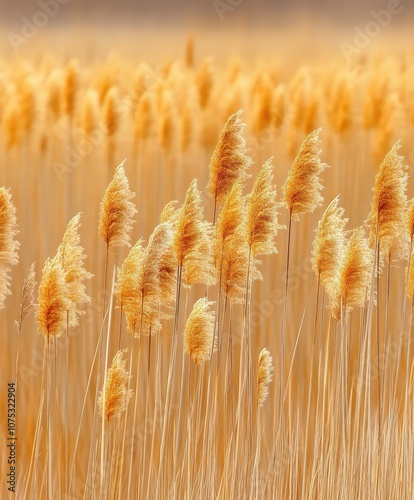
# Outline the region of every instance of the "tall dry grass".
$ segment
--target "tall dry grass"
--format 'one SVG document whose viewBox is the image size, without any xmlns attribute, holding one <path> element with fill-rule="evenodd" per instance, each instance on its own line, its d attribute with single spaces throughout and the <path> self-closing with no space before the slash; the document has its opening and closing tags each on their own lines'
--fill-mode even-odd
<svg viewBox="0 0 414 500">
<path fill-rule="evenodd" d="M 4 361 L 0 367 L 1 395 L 14 380 L 17 388 L 17 498 L 408 498 L 412 497 L 413 414 L 412 403 L 413 229 L 411 137 L 414 126 L 412 54 L 368 56 L 345 67 L 341 60 L 323 59 L 309 66 L 301 57 L 289 69 L 267 62 L 233 59 L 221 64 L 197 57 L 197 36 L 189 37 L 181 58 L 155 67 L 113 55 L 105 62 L 86 65 L 75 59 L 5 60 L 0 63 L 0 175 L 0 290 Z M 0 453 L 2 496 L 7 497 L 8 450 L 5 444 Z M 0 435 L 7 436 L 7 420 L 0 419 Z M 0 397 L 0 411 L 6 415 L 6 397 Z"/>
</svg>

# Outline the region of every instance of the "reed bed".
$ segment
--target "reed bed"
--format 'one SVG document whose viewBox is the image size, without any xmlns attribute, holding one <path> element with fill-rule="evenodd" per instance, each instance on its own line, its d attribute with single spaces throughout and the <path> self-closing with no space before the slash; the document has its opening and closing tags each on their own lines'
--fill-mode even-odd
<svg viewBox="0 0 414 500">
<path fill-rule="evenodd" d="M 308 65 L 299 57 L 293 72 L 273 63 L 232 58 L 220 63 L 197 55 L 197 37 L 190 36 L 180 58 L 154 65 L 113 55 L 104 62 L 86 64 L 76 59 L 5 59 L 0 61 L 0 295 L 3 359 L 0 369 L 1 395 L 12 381 L 16 383 L 16 496 L 21 499 L 238 498 L 412 498 L 414 441 L 412 328 L 414 276 L 413 255 L 414 210 L 412 186 L 414 114 L 413 53 L 365 55 L 347 64 L 332 57 Z M 3 440 L 0 454 L 1 498 L 7 498 L 8 449 Z M 7 415 L 7 397 L 0 397 L 0 414 Z M 8 436 L 7 419 L 1 419 L 0 436 Z"/>
</svg>

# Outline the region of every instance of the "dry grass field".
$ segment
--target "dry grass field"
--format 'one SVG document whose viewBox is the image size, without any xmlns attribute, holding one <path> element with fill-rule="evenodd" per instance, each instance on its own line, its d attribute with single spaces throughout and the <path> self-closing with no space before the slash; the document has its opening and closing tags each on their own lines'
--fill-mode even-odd
<svg viewBox="0 0 414 500">
<path fill-rule="evenodd" d="M 95 37 L 82 27 L 72 45 L 70 32 L 44 32 L 13 55 L 4 38 L 0 50 L 0 447 L 0 498 L 37 499 L 295 499 L 412 499 L 414 442 L 413 375 L 414 209 L 412 177 L 414 165 L 414 55 L 409 31 L 383 33 L 380 40 L 347 58 L 341 48 L 342 34 L 328 29 L 310 44 L 305 28 L 257 34 L 247 41 L 230 34 L 160 32 L 158 46 L 149 27 L 133 44 L 133 31 Z"/>
</svg>

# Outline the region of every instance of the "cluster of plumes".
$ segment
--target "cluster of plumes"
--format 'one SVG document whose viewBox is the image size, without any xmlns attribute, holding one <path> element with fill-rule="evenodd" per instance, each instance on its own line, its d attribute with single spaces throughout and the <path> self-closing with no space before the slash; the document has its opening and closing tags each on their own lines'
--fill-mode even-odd
<svg viewBox="0 0 414 500">
<path fill-rule="evenodd" d="M 14 239 L 17 233 L 16 210 L 11 198 L 11 193 L 2 186 L 0 189 L 0 309 L 4 307 L 6 296 L 10 294 L 9 285 L 9 278 L 10 266 L 17 264 L 18 260 L 18 253 L 19 243 Z"/>
<path fill-rule="evenodd" d="M 223 202 L 222 210 L 215 225 L 214 242 L 214 262 L 222 290 L 232 303 L 243 302 L 248 275 L 250 279 L 256 279 L 261 276 L 256 267 L 256 257 L 276 252 L 274 240 L 279 228 L 278 221 L 278 206 L 276 202 L 276 190 L 273 184 L 273 168 L 271 159 L 264 164 L 258 175 L 251 193 L 247 199 L 243 194 L 243 187 L 251 161 L 245 154 L 245 142 L 242 134 L 240 112 L 230 117 L 220 137 L 210 168 L 210 177 L 209 188 L 210 194 L 217 202 Z M 241 151 L 234 162 L 239 167 L 236 171 L 227 151 L 232 149 L 232 143 L 237 139 Z"/>
<path fill-rule="evenodd" d="M 385 157 L 379 168 L 379 171 L 376 177 L 373 192 L 373 198 L 370 215 L 371 223 L 370 243 L 372 248 L 377 243 L 380 249 L 381 255 L 390 260 L 396 259 L 405 258 L 407 247 L 407 199 L 406 194 L 408 178 L 402 156 L 398 155 L 400 144 L 396 143 Z"/>
<path fill-rule="evenodd" d="M 268 396 L 269 391 L 268 386 L 272 379 L 273 367 L 272 361 L 272 357 L 268 349 L 264 347 L 259 355 L 258 367 L 257 386 L 257 404 L 259 407 L 263 406 Z"/>
<path fill-rule="evenodd" d="M 372 276 L 373 254 L 366 237 L 363 228 L 358 228 L 353 231 L 347 242 L 345 228 L 348 221 L 344 216 L 344 209 L 338 206 L 339 200 L 339 195 L 329 204 L 317 226 L 312 252 L 312 267 L 321 284 L 326 290 L 330 299 L 330 308 L 333 316 L 338 322 L 342 318 L 347 319 L 353 308 L 358 307 L 363 307 L 369 297 L 370 289 L 370 281 Z"/>
<path fill-rule="evenodd" d="M 18 332 L 20 332 L 22 327 L 23 322 L 35 308 L 34 301 L 34 295 L 36 283 L 35 278 L 35 263 L 32 263 L 23 284 L 22 295 L 22 300 L 20 306 L 20 314 L 19 321 L 15 322 Z"/>
<path fill-rule="evenodd" d="M 199 299 L 194 305 L 191 313 L 187 320 L 184 334 L 185 338 L 185 350 L 192 361 L 198 364 L 209 359 L 213 345 L 214 337 L 214 322 L 215 314 L 213 310 L 210 310 L 210 306 L 214 304 L 204 297 Z"/>
<path fill-rule="evenodd" d="M 132 395 L 133 391 L 127 387 L 130 376 L 126 368 L 126 361 L 123 356 L 126 350 L 119 350 L 115 355 L 112 361 L 111 365 L 106 374 L 104 386 L 100 393 L 98 400 L 98 408 L 100 415 L 104 417 L 107 424 L 114 418 L 119 417 L 122 412 L 126 410 L 128 402 Z"/>
<path fill-rule="evenodd" d="M 333 295 L 339 279 L 340 265 L 345 243 L 345 226 L 348 221 L 344 216 L 344 209 L 338 206 L 339 195 L 329 204 L 317 226 L 312 252 L 312 267 L 321 285 L 325 287 L 329 294 Z"/>
<path fill-rule="evenodd" d="M 83 268 L 85 257 L 84 250 L 80 243 L 79 229 L 80 225 L 80 214 L 76 214 L 69 222 L 61 243 L 54 258 L 46 261 L 43 271 L 38 293 L 38 303 L 36 313 L 36 319 L 39 333 L 44 335 L 45 341 L 49 342 L 51 337 L 57 337 L 69 326 L 76 326 L 78 322 L 78 316 L 84 312 L 78 307 L 88 302 L 90 298 L 86 293 L 85 281 L 91 278 L 92 274 Z"/>
<path fill-rule="evenodd" d="M 126 316 L 128 330 L 135 335 L 146 334 L 155 334 L 161 327 L 160 321 L 163 316 L 160 311 L 162 301 L 163 259 L 165 254 L 171 245 L 172 237 L 171 224 L 163 223 L 156 227 L 149 240 L 148 244 L 144 249 L 141 239 L 132 247 L 128 255 L 118 270 L 117 282 L 115 286 L 115 293 L 119 305 Z"/>
<path fill-rule="evenodd" d="M 242 110 L 230 116 L 221 133 L 213 155 L 211 160 L 208 187 L 209 193 L 216 203 L 221 203 L 230 191 L 234 183 L 238 180 L 244 181 L 247 176 L 246 172 L 252 163 L 251 159 L 246 155 L 247 149 L 246 139 L 243 134 L 243 129 L 245 126 L 241 119 Z"/>
<path fill-rule="evenodd" d="M 373 253 L 369 246 L 369 242 L 365 236 L 364 229 L 360 227 L 355 229 L 352 233 L 344 249 L 339 270 L 339 278 L 336 285 L 329 290 L 331 295 L 331 303 L 330 305 L 333 316 L 338 321 L 342 318 L 347 319 L 349 314 L 354 307 L 363 307 L 369 297 L 373 265 Z"/>
<path fill-rule="evenodd" d="M 129 183 L 125 173 L 124 167 L 125 159 L 117 168 L 113 178 L 107 188 L 100 206 L 99 225 L 99 233 L 108 248 L 117 245 L 129 245 L 131 228 L 134 221 L 134 217 L 137 212 L 134 205 L 130 200 L 136 195 L 129 190 Z"/>
<path fill-rule="evenodd" d="M 298 220 L 300 214 L 313 212 L 316 208 L 322 204 L 323 198 L 321 195 L 322 186 L 319 176 L 328 165 L 321 162 L 320 157 L 321 150 L 320 145 L 321 142 L 319 136 L 321 128 L 310 133 L 304 141 L 290 169 L 289 174 L 284 185 L 284 199 L 292 220 Z"/>
</svg>

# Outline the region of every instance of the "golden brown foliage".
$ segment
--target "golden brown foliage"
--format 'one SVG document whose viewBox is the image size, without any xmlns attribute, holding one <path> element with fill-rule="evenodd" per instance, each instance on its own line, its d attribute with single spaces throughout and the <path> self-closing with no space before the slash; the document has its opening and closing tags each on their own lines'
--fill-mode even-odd
<svg viewBox="0 0 414 500">
<path fill-rule="evenodd" d="M 100 415 L 105 417 L 107 424 L 113 418 L 118 417 L 126 408 L 128 402 L 132 395 L 132 390 L 128 388 L 128 381 L 130 376 L 126 368 L 126 361 L 123 357 L 123 354 L 128 350 L 120 350 L 115 354 L 110 367 L 107 372 L 104 386 L 100 393 L 98 400 L 98 407 Z"/>
<path fill-rule="evenodd" d="M 134 246 L 118 271 L 118 278 L 115 291 L 118 301 L 126 315 L 128 328 L 134 334 L 140 333 L 151 334 L 156 333 L 160 327 L 160 314 L 159 309 L 162 297 L 161 290 L 161 281 L 163 277 L 161 270 L 163 266 L 162 257 L 171 245 L 172 234 L 170 224 L 164 223 L 156 227 L 145 250 L 140 241 Z"/>
<path fill-rule="evenodd" d="M 10 294 L 9 287 L 9 267 L 18 263 L 18 252 L 19 244 L 15 239 L 17 232 L 16 209 L 13 203 L 10 191 L 1 186 L 0 191 L 0 310 L 4 305 L 5 297 Z"/>
<path fill-rule="evenodd" d="M 35 308 L 34 303 L 34 293 L 36 284 L 35 277 L 35 272 L 34 268 L 35 264 L 34 262 L 30 267 L 27 275 L 24 281 L 22 292 L 22 300 L 20 304 L 20 314 L 19 321 L 16 321 L 16 325 L 19 332 L 20 332 L 23 322 L 28 316 Z"/>
<path fill-rule="evenodd" d="M 289 172 L 287 179 L 284 185 L 284 200 L 293 220 L 298 220 L 300 214 L 311 212 L 323 202 L 323 198 L 320 193 L 322 186 L 319 176 L 328 165 L 322 163 L 319 156 L 321 152 L 319 135 L 321 128 L 312 132 L 307 136 L 302 145 L 299 152 L 294 161 Z"/>
<path fill-rule="evenodd" d="M 222 279 L 221 283 L 222 289 L 232 304 L 244 302 L 245 298 L 248 271 L 249 267 L 249 248 L 246 241 L 244 222 L 236 230 L 234 234 L 226 240 L 223 249 L 222 274 Z M 256 261 L 251 258 L 250 265 L 250 279 L 261 279 L 261 275 L 256 268 Z"/>
<path fill-rule="evenodd" d="M 247 155 L 247 145 L 243 132 L 244 124 L 241 119 L 242 111 L 240 110 L 230 116 L 221 133 L 210 163 L 210 170 L 208 187 L 210 196 L 219 203 L 223 200 L 237 180 L 244 181 L 247 176 L 246 172 L 252 163 L 251 159 Z"/>
<path fill-rule="evenodd" d="M 388 258 L 392 258 L 394 253 L 396 258 L 404 256 L 405 252 L 407 215 L 406 206 L 407 200 L 406 193 L 408 177 L 406 171 L 406 167 L 403 162 L 404 157 L 397 155 L 401 145 L 397 143 L 392 148 L 386 156 L 379 168 L 379 171 L 375 179 L 375 184 L 373 190 L 374 195 L 371 207 L 371 225 L 370 242 L 372 247 L 378 241 L 381 253 Z"/>
<path fill-rule="evenodd" d="M 216 269 L 220 272 L 222 256 L 226 239 L 230 237 L 235 233 L 236 229 L 242 222 L 245 216 L 246 201 L 243 195 L 243 185 L 240 181 L 236 181 L 224 202 L 222 210 L 215 225 L 214 232 L 214 260 Z"/>
<path fill-rule="evenodd" d="M 316 275 L 319 276 L 320 283 L 328 290 L 332 290 L 332 288 L 338 282 L 340 261 L 345 243 L 345 233 L 344 229 L 348 219 L 344 218 L 344 209 L 338 206 L 339 196 L 330 203 L 318 224 L 312 250 L 312 267 Z"/>
<path fill-rule="evenodd" d="M 214 321 L 215 313 L 208 308 L 215 303 L 207 301 L 209 300 L 205 297 L 199 299 L 194 305 L 191 313 L 187 320 L 184 334 L 185 336 L 185 351 L 193 362 L 198 363 L 208 360 L 210 355 L 213 341 L 214 327 Z"/>
<path fill-rule="evenodd" d="M 59 337 L 66 327 L 67 311 L 71 309 L 72 305 L 67 296 L 67 286 L 65 280 L 65 274 L 61 264 L 61 259 L 56 257 L 53 259 L 47 259 L 43 269 L 42 278 L 39 286 L 38 295 L 38 303 L 35 317 L 38 327 L 38 332 L 45 336 L 45 342 L 49 341 L 51 337 Z"/>
<path fill-rule="evenodd" d="M 372 272 L 373 260 L 373 256 L 362 228 L 356 228 L 353 232 L 344 250 L 344 254 L 339 273 L 339 280 L 336 287 L 333 291 L 331 306 L 332 312 L 336 320 L 341 320 L 341 309 L 346 319 L 351 310 L 355 307 L 362 307 L 367 299 Z"/>
<path fill-rule="evenodd" d="M 259 173 L 255 182 L 252 192 L 248 198 L 247 204 L 246 223 L 246 238 L 253 256 L 264 255 L 273 253 L 277 253 L 274 240 L 280 227 L 278 223 L 278 207 L 276 201 L 276 190 L 273 184 L 273 170 L 272 159 L 268 159 L 265 163 Z"/>
<path fill-rule="evenodd" d="M 268 349 L 264 347 L 259 354 L 258 369 L 257 392 L 257 404 L 259 407 L 264 405 L 268 395 L 268 386 L 272 379 L 273 366 L 272 361 L 272 357 Z"/>
<path fill-rule="evenodd" d="M 90 298 L 86 293 L 86 287 L 84 281 L 91 278 L 92 274 L 85 270 L 83 266 L 86 258 L 83 247 L 80 244 L 80 237 L 79 233 L 80 223 L 80 213 L 72 218 L 68 224 L 67 228 L 62 241 L 57 251 L 57 257 L 60 258 L 65 277 L 67 298 L 72 304 L 69 319 L 70 326 L 76 326 L 78 323 L 78 315 L 84 313 L 78 309 L 79 305 L 90 302 Z"/>
<path fill-rule="evenodd" d="M 100 206 L 99 227 L 99 233 L 108 248 L 117 245 L 129 245 L 130 236 L 129 235 L 133 222 L 133 217 L 137 212 L 134 205 L 130 200 L 136 195 L 130 191 L 128 180 L 125 173 L 124 167 L 125 159 L 117 168 L 113 178 L 107 188 Z"/>
<path fill-rule="evenodd" d="M 202 205 L 200 192 L 197 186 L 197 181 L 195 178 L 187 191 L 185 201 L 176 216 L 173 244 L 177 265 L 182 266 L 185 282 L 189 285 L 195 283 L 200 283 L 209 285 L 214 283 L 214 275 L 212 263 L 212 225 L 204 219 L 204 211 Z"/>
</svg>

